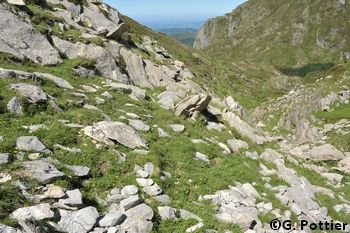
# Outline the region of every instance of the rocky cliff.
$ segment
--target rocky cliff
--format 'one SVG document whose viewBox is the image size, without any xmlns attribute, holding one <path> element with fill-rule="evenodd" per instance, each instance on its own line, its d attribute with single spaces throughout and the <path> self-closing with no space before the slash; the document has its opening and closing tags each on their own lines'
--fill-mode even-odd
<svg viewBox="0 0 350 233">
<path fill-rule="evenodd" d="M 0 232 L 35 233 L 67 232 L 76 233 L 223 232 L 271 232 L 269 221 L 278 218 L 291 221 L 297 232 L 301 232 L 299 222 L 306 219 L 310 222 L 327 221 L 348 222 L 350 210 L 349 190 L 350 158 L 349 129 L 350 66 L 346 63 L 337 63 L 326 69 L 306 72 L 305 79 L 277 70 L 274 66 L 246 61 L 226 60 L 211 53 L 188 48 L 161 34 L 153 32 L 98 0 L 7 0 L 0 3 Z M 253 19 L 266 20 L 255 7 L 256 0 L 241 6 L 244 17 L 258 11 Z M 348 7 L 342 0 L 331 9 L 341 12 Z M 268 15 L 273 4 L 261 3 Z"/>
</svg>

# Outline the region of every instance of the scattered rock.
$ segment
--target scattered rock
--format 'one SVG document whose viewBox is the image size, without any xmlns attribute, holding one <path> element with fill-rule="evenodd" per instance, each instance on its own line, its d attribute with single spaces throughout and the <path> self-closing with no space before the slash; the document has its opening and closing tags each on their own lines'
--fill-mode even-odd
<svg viewBox="0 0 350 233">
<path fill-rule="evenodd" d="M 22 115 L 23 113 L 22 107 L 20 101 L 21 100 L 17 97 L 13 97 L 9 102 L 7 105 L 7 109 L 10 110 L 8 111 L 17 115 Z"/>
<path fill-rule="evenodd" d="M 11 217 L 17 220 L 28 220 L 33 218 L 34 219 L 38 221 L 46 219 L 50 219 L 54 217 L 54 213 L 55 212 L 51 211 L 50 206 L 48 203 L 44 203 L 34 206 L 20 208 L 14 211 L 11 215 Z"/>
<path fill-rule="evenodd" d="M 0 154 L 0 165 L 11 163 L 13 159 L 11 155 L 12 154 L 6 153 L 2 153 L 4 154 Z"/>
<path fill-rule="evenodd" d="M 150 127 L 143 122 L 144 121 L 133 119 L 129 119 L 128 122 L 129 120 L 129 125 L 133 127 L 135 129 L 139 131 L 148 132 L 150 129 Z"/>
<path fill-rule="evenodd" d="M 324 144 L 324 145 L 313 147 L 310 151 L 306 153 L 307 158 L 308 158 L 315 161 L 325 161 L 329 160 L 338 161 L 344 159 L 345 157 L 343 153 L 335 148 L 335 147 L 329 144 Z"/>
<path fill-rule="evenodd" d="M 263 144 L 266 140 L 265 138 L 256 134 L 256 130 L 249 125 L 249 124 L 242 120 L 241 119 L 240 117 L 234 114 L 234 113 L 227 110 L 224 110 L 222 116 L 223 114 L 223 118 L 228 122 L 230 126 L 236 129 L 241 135 L 246 137 L 253 141 L 254 143 L 259 144 Z"/>
<path fill-rule="evenodd" d="M 47 189 L 44 194 L 47 198 L 52 199 L 57 199 L 62 198 L 66 195 L 65 191 L 61 187 L 53 185 L 49 185 L 48 184 Z"/>
<path fill-rule="evenodd" d="M 79 177 L 86 177 L 90 176 L 90 171 L 91 171 L 89 167 L 83 166 L 76 166 L 66 165 L 67 168 L 74 173 L 74 175 L 78 176 Z"/>
<path fill-rule="evenodd" d="M 120 200 L 120 204 L 119 206 L 120 210 L 125 212 L 126 211 L 132 208 L 141 203 L 141 200 L 138 195 L 134 195 L 132 196 L 131 196 L 121 201 Z"/>
<path fill-rule="evenodd" d="M 210 161 L 207 155 L 203 154 L 199 152 L 196 152 L 195 155 L 195 159 L 203 161 L 209 164 L 210 164 Z"/>
<path fill-rule="evenodd" d="M 134 185 L 127 185 L 129 186 L 125 186 L 121 191 L 121 194 L 128 197 L 128 196 L 132 196 L 137 194 L 138 192 L 138 188 Z"/>
<path fill-rule="evenodd" d="M 181 133 L 185 130 L 185 126 L 184 125 L 176 124 L 171 124 L 170 127 L 173 131 L 177 133 Z"/>
<path fill-rule="evenodd" d="M 126 219 L 126 215 L 118 211 L 112 211 L 107 214 L 99 221 L 99 225 L 102 227 L 110 227 L 114 226 L 119 225 Z"/>
<path fill-rule="evenodd" d="M 169 138 L 170 136 L 168 133 L 161 128 L 157 128 L 158 134 L 160 138 Z"/>
<path fill-rule="evenodd" d="M 206 126 L 207 129 L 210 130 L 216 130 L 220 132 L 222 132 L 225 128 L 226 130 L 226 126 L 220 123 L 213 122 L 209 121 Z"/>
<path fill-rule="evenodd" d="M 164 206 L 162 207 L 158 207 L 158 211 L 161 218 L 161 220 L 171 220 L 176 218 L 176 209 L 172 208 L 168 206 Z"/>
<path fill-rule="evenodd" d="M 7 0 L 8 3 L 14 5 L 22 6 L 26 5 L 24 1 L 22 0 Z"/>
<path fill-rule="evenodd" d="M 29 102 L 34 103 L 42 103 L 47 101 L 48 99 L 47 94 L 38 86 L 37 86 L 30 84 L 22 83 L 18 83 L 16 84 L 11 84 L 11 89 L 15 90 L 16 91 L 23 96 L 27 98 Z"/>
<path fill-rule="evenodd" d="M 62 204 L 75 207 L 77 206 L 81 206 L 83 204 L 82 199 L 82 195 L 79 189 L 77 189 L 70 191 L 66 191 L 67 198 L 58 200 L 60 204 Z"/>
<path fill-rule="evenodd" d="M 227 141 L 228 146 L 229 146 L 233 153 L 234 152 L 239 152 L 239 150 L 243 148 L 244 149 L 248 149 L 249 147 L 247 143 L 241 140 L 235 139 L 231 139 Z"/>
<path fill-rule="evenodd" d="M 58 178 L 63 177 L 65 173 L 60 172 L 55 166 L 49 163 L 42 160 L 38 160 L 36 161 L 28 161 L 23 163 L 23 167 L 24 167 L 31 177 L 37 180 L 42 184 L 46 184 L 50 183 Z"/>
<path fill-rule="evenodd" d="M 61 228 L 65 231 L 69 233 L 86 233 L 90 231 L 96 223 L 99 216 L 98 212 L 97 212 L 96 208 L 92 207 L 86 207 L 86 208 L 76 211 L 68 211 L 59 209 L 59 211 L 61 218 L 59 222 L 58 223 Z"/>
<path fill-rule="evenodd" d="M 204 94 L 199 94 L 197 95 L 189 96 L 178 103 L 175 108 L 175 115 L 177 116 L 184 115 L 188 117 L 191 117 L 194 112 L 201 112 L 208 108 L 207 107 L 211 99 L 210 95 Z"/>
<path fill-rule="evenodd" d="M 89 126 L 84 129 L 84 134 L 100 142 L 102 142 L 108 145 L 113 145 L 115 141 L 123 145 L 132 149 L 139 148 L 147 148 L 146 141 L 131 127 L 121 122 L 113 122 L 101 121 L 103 122 L 96 123 L 92 126 Z"/>
<path fill-rule="evenodd" d="M 37 138 L 37 137 L 33 136 L 23 136 L 16 139 L 16 148 L 23 151 L 31 152 L 35 152 L 49 154 L 52 152 Z"/>
</svg>

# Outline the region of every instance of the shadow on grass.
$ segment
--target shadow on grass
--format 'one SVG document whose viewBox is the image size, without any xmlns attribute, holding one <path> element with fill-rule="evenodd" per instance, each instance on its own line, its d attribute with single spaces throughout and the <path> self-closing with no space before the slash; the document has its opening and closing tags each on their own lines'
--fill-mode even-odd
<svg viewBox="0 0 350 233">
<path fill-rule="evenodd" d="M 332 63 L 312 63 L 298 68 L 278 67 L 280 68 L 276 68 L 285 75 L 289 76 L 293 76 L 306 77 L 309 73 L 316 72 L 325 71 L 330 69 L 334 67 L 336 65 Z"/>
</svg>

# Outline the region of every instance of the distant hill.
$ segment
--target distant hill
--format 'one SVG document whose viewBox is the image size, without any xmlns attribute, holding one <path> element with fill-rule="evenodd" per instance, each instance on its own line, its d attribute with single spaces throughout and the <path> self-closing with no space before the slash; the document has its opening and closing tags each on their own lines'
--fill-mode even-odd
<svg viewBox="0 0 350 233">
<path fill-rule="evenodd" d="M 198 30 L 194 28 L 165 28 L 158 31 L 161 32 L 181 42 L 182 43 L 192 47 L 194 43 L 196 35 L 196 34 Z"/>
</svg>

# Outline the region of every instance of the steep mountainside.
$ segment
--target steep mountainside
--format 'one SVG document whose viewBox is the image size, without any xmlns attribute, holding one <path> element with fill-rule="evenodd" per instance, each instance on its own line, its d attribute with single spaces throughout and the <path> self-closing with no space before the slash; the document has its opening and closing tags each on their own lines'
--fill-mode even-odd
<svg viewBox="0 0 350 233">
<path fill-rule="evenodd" d="M 263 62 L 277 66 L 287 67 L 294 66 L 302 66 L 314 63 L 327 64 L 350 59 L 350 28 L 348 23 L 350 19 L 350 7 L 347 0 L 298 0 L 294 1 L 282 0 L 278 1 L 258 0 L 251 0 L 241 5 L 231 13 L 224 16 L 209 20 L 200 30 L 197 35 L 194 47 L 206 50 L 215 56 L 230 59 L 250 60 L 256 62 Z"/>
<path fill-rule="evenodd" d="M 298 70 L 298 76 L 277 70 L 273 65 L 221 57 L 218 49 L 216 58 L 210 50 L 202 51 L 190 48 L 160 33 L 151 31 L 99 0 L 0 0 L 0 232 L 9 233 L 176 233 L 191 232 L 260 233 L 271 232 L 270 221 L 275 218 L 290 220 L 295 232 L 313 232 L 309 229 L 301 229 L 300 220 L 312 222 L 327 221 L 348 223 L 350 211 L 350 88 L 350 63 L 336 63 L 324 70 Z M 243 6 L 255 5 L 258 1 L 251 1 Z M 343 232 L 350 231 L 348 225 Z"/>
</svg>

